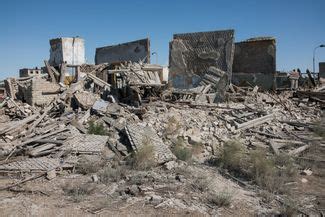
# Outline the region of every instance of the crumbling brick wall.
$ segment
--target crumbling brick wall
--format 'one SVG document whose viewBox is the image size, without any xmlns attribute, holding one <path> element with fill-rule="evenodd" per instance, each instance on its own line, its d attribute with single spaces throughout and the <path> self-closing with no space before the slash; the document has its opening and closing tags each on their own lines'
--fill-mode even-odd
<svg viewBox="0 0 325 217">
<path fill-rule="evenodd" d="M 274 38 L 268 37 L 260 37 L 246 40 L 246 41 L 235 43 L 235 51 L 233 65 L 233 84 L 239 85 L 244 83 L 248 83 L 252 85 L 257 85 L 265 89 L 271 89 L 273 85 L 274 79 L 274 75 L 276 71 L 276 42 Z"/>
<path fill-rule="evenodd" d="M 251 40 L 235 43 L 235 51 L 233 65 L 233 72 L 256 73 L 272 74 L 276 71 L 275 64 L 275 39 L 271 38 L 270 39 L 258 40 Z"/>
<path fill-rule="evenodd" d="M 57 92 L 59 91 L 60 87 L 57 83 L 50 82 L 42 78 L 35 77 L 22 84 L 19 87 L 19 95 L 23 96 L 23 101 L 31 105 L 45 105 L 49 103 L 57 96 Z"/>
</svg>

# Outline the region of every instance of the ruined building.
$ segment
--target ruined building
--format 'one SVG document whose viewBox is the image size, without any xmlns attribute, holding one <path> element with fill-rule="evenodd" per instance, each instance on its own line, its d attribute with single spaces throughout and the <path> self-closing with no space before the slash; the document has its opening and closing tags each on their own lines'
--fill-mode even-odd
<svg viewBox="0 0 325 217">
<path fill-rule="evenodd" d="M 20 69 L 19 73 L 19 77 L 26 77 L 41 76 L 42 74 L 42 69 L 34 68 L 31 69 L 27 68 L 22 68 L 24 69 Z"/>
<path fill-rule="evenodd" d="M 319 77 L 321 78 L 325 78 L 325 62 L 320 62 L 319 65 Z"/>
<path fill-rule="evenodd" d="M 233 59 L 234 43 L 234 30 L 227 30 L 223 31 L 199 32 L 194 33 L 174 34 L 173 39 L 170 43 L 169 61 L 170 71 L 169 79 L 173 86 L 177 88 L 190 88 L 198 86 L 202 80 L 209 81 L 213 83 L 217 84 L 221 76 L 226 75 L 227 84 L 230 82 L 231 76 Z M 203 82 L 206 83 L 210 82 Z"/>
<path fill-rule="evenodd" d="M 147 39 L 142 39 L 134 41 L 116 45 L 112 45 L 98 48 L 96 49 L 95 60 L 95 64 L 99 64 L 106 63 L 110 64 L 113 63 L 127 61 L 137 62 L 142 61 L 145 63 L 150 63 L 150 42 L 149 38 L 145 38 Z"/>
<path fill-rule="evenodd" d="M 275 38 L 271 37 L 260 37 L 246 40 L 241 42 L 235 43 L 235 49 L 233 65 L 233 73 L 232 82 L 236 85 L 253 86 L 257 85 L 264 89 L 269 89 L 273 88 L 275 84 L 276 62 L 276 42 Z"/>
<path fill-rule="evenodd" d="M 58 38 L 50 40 L 50 55 L 49 64 L 52 66 L 57 66 L 63 63 L 66 63 L 72 65 L 80 65 L 85 63 L 85 52 L 84 39 L 78 37 L 68 38 L 64 37 L 66 38 Z"/>
</svg>

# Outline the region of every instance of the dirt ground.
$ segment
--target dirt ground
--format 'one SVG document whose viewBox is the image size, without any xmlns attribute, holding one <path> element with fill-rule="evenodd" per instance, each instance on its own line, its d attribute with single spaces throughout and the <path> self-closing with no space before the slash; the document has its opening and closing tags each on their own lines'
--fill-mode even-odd
<svg viewBox="0 0 325 217">
<path fill-rule="evenodd" d="M 93 215 L 108 216 L 133 216 L 137 215 L 154 216 L 185 216 L 189 215 L 194 216 L 220 215 L 225 216 L 251 216 L 260 212 L 264 208 L 260 205 L 260 201 L 254 192 L 248 191 L 231 181 L 223 177 L 213 168 L 206 166 L 191 165 L 186 167 L 186 171 L 169 171 L 163 168 L 158 168 L 151 171 L 133 171 L 131 176 L 127 177 L 125 181 L 112 182 L 104 184 L 92 182 L 91 175 L 81 175 L 61 173 L 56 178 L 49 180 L 42 178 L 32 181 L 8 191 L 1 191 L 0 196 L 2 199 L 0 203 L 0 210 L 3 216 L 89 216 Z M 231 206 L 218 208 L 218 207 L 208 202 L 207 197 L 211 191 L 219 192 L 226 191 L 231 193 Z M 94 189 L 91 193 L 76 199 L 74 195 L 67 195 L 63 190 L 65 186 L 70 185 L 78 186 L 85 183 Z M 194 189 L 193 180 L 201 176 L 208 177 L 208 190 L 199 191 Z M 123 193 L 124 189 L 132 188 L 135 182 L 138 188 L 141 188 L 140 192 L 127 194 Z M 1 187 L 12 183 L 12 179 L 1 177 Z M 157 201 L 149 199 L 151 195 L 159 195 Z M 138 179 L 134 180 L 136 177 L 141 178 L 141 183 L 137 183 Z"/>
</svg>

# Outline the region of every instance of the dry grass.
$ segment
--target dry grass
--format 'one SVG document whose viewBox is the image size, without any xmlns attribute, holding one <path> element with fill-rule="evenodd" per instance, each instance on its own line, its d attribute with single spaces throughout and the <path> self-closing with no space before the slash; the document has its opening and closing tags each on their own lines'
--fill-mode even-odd
<svg viewBox="0 0 325 217">
<path fill-rule="evenodd" d="M 105 160 L 104 159 L 103 161 L 102 156 L 98 156 L 102 159 L 99 160 L 93 161 L 94 160 L 89 160 L 85 158 L 83 158 L 76 164 L 75 168 L 76 172 L 85 175 L 95 173 L 99 171 L 105 164 Z"/>
<path fill-rule="evenodd" d="M 126 177 L 127 169 L 124 167 L 122 166 L 118 166 L 114 168 L 110 167 L 107 167 L 99 173 L 100 180 L 102 183 L 107 184 L 111 182 L 116 182 Z"/>
<path fill-rule="evenodd" d="M 324 138 L 325 138 L 325 117 L 321 117 L 323 118 L 318 122 L 316 124 L 314 128 L 313 127 L 313 131 L 315 132 L 315 134 Z"/>
<path fill-rule="evenodd" d="M 257 150 L 250 153 L 250 161 L 252 165 L 250 168 L 250 174 L 252 178 L 256 183 L 258 185 L 262 188 L 267 190 L 272 193 L 288 193 L 288 189 L 285 184 L 288 182 L 293 181 L 298 171 L 294 164 L 293 160 L 290 156 L 283 154 L 276 156 L 272 157 L 268 157 L 265 151 L 261 150 Z"/>
<path fill-rule="evenodd" d="M 210 194 L 208 197 L 208 201 L 212 204 L 219 207 L 226 207 L 230 206 L 232 198 L 233 198 L 233 194 L 228 191 L 220 191 L 222 192 L 214 193 Z"/>
<path fill-rule="evenodd" d="M 166 136 L 173 135 L 177 134 L 177 133 L 180 129 L 181 128 L 181 124 L 179 122 L 176 117 L 173 116 L 168 118 L 166 126 L 164 130 L 164 135 Z"/>
<path fill-rule="evenodd" d="M 182 137 L 178 137 L 174 143 L 171 148 L 171 150 L 173 153 L 177 158 L 178 159 L 184 161 L 190 161 L 192 158 L 192 149 L 187 147 L 186 146 L 184 139 Z"/>
<path fill-rule="evenodd" d="M 94 191 L 95 189 L 91 186 L 89 184 L 85 183 L 86 184 L 78 184 L 72 185 L 74 184 L 68 184 L 62 187 L 63 190 L 66 195 L 71 197 L 73 201 L 77 203 L 82 201 L 87 195 L 91 195 Z"/>
<path fill-rule="evenodd" d="M 198 177 L 195 179 L 194 180 L 191 185 L 192 185 L 193 188 L 198 190 L 202 192 L 204 192 L 210 189 L 210 181 L 207 177 L 203 176 L 204 177 Z"/>
<path fill-rule="evenodd" d="M 142 170 L 147 170 L 155 166 L 155 163 L 154 148 L 152 144 L 152 140 L 149 138 L 145 138 L 144 137 L 142 146 L 135 152 L 133 154 L 129 160 L 129 163 L 133 169 Z"/>
<path fill-rule="evenodd" d="M 252 181 L 260 187 L 272 193 L 288 193 L 288 189 L 286 183 L 294 180 L 295 176 L 297 173 L 297 169 L 292 158 L 287 155 L 281 154 L 277 156 L 267 156 L 266 150 L 257 150 L 251 151 L 246 154 L 243 149 L 241 145 L 238 141 L 228 141 L 224 146 L 216 163 L 218 165 L 222 168 L 227 170 L 233 175 L 241 179 L 248 181 Z"/>
<path fill-rule="evenodd" d="M 244 153 L 243 147 L 242 146 L 238 141 L 234 140 L 230 140 L 225 143 L 221 151 L 217 164 L 223 168 L 228 170 L 231 173 L 235 175 L 241 176 L 243 172 L 243 162 L 245 158 Z"/>
</svg>

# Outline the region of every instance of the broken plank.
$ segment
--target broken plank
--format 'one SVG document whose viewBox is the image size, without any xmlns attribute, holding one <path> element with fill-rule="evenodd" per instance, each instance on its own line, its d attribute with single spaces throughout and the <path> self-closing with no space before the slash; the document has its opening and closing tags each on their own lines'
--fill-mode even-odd
<svg viewBox="0 0 325 217">
<path fill-rule="evenodd" d="M 245 122 L 240 124 L 236 124 L 236 128 L 239 130 L 243 130 L 258 126 L 273 119 L 274 118 L 274 114 L 271 114 L 264 116 Z"/>
<path fill-rule="evenodd" d="M 301 153 L 310 148 L 311 145 L 306 145 L 302 146 L 296 149 L 289 152 L 289 155 L 292 156 L 297 156 Z"/>
<path fill-rule="evenodd" d="M 51 67 L 46 59 L 45 61 L 44 59 L 44 63 L 47 69 L 47 71 L 51 79 L 51 82 L 56 82 L 56 80 L 51 68 Z"/>
</svg>

